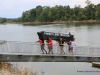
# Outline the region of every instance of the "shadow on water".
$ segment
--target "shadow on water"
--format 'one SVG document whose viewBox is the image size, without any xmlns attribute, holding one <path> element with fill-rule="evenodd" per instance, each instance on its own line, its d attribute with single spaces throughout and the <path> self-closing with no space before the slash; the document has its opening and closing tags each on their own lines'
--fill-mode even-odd
<svg viewBox="0 0 100 75">
<path fill-rule="evenodd" d="M 74 23 L 75 27 L 84 26 L 89 26 L 100 25 L 100 22 L 84 22 L 82 23 Z"/>
<path fill-rule="evenodd" d="M 8 24 L 3 24 L 1 23 L 0 25 L 6 25 Z"/>
<path fill-rule="evenodd" d="M 90 66 L 93 68 L 97 68 L 100 69 L 100 66 L 92 66 L 94 65 Z M 92 65 L 92 62 L 85 62 L 87 63 L 91 63 Z"/>
<path fill-rule="evenodd" d="M 52 23 L 41 23 L 39 24 L 23 24 L 23 26 L 38 26 L 45 25 L 54 24 Z"/>
<path fill-rule="evenodd" d="M 96 66 L 92 66 L 92 68 L 96 68 L 100 69 L 100 67 Z"/>
<path fill-rule="evenodd" d="M 53 27 L 58 27 L 63 28 L 68 27 L 66 28 L 73 27 L 77 27 L 88 26 L 89 29 L 91 29 L 91 27 L 98 26 L 100 26 L 100 22 L 86 22 L 80 23 L 82 22 L 76 23 L 72 22 L 70 23 L 54 23 L 56 24 L 52 23 L 46 23 L 34 24 L 23 24 L 23 26 L 44 26 L 48 28 L 48 26 Z"/>
<path fill-rule="evenodd" d="M 90 67 L 100 69 L 100 66 L 93 66 L 93 65 Z M 92 62 L 85 62 L 88 63 L 92 64 Z"/>
</svg>

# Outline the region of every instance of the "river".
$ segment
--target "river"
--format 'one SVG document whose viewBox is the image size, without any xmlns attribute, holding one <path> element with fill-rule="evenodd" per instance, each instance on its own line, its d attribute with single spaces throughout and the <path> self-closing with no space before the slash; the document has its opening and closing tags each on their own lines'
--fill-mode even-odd
<svg viewBox="0 0 100 75">
<path fill-rule="evenodd" d="M 100 23 L 67 23 L 65 24 L 51 24 L 31 25 L 15 24 L 0 24 L 0 40 L 15 41 L 30 42 L 34 42 L 38 40 L 38 37 L 37 32 L 42 31 L 55 32 L 66 33 L 67 30 L 67 34 L 70 30 L 71 33 L 75 35 L 75 41 L 78 47 L 79 46 L 87 46 L 96 47 L 100 47 Z M 24 66 L 31 66 L 31 68 L 35 69 L 39 72 L 41 72 L 43 70 L 45 73 L 45 75 L 67 75 L 65 74 L 70 75 L 94 75 L 94 74 L 96 75 L 100 74 L 100 73 L 100 69 L 98 68 L 94 68 L 91 63 L 83 62 L 20 62 L 17 64 L 24 64 Z M 85 72 L 87 71 L 92 71 L 90 72 Z M 56 43 L 55 41 L 52 43 Z M 99 72 L 97 72 L 95 71 L 99 71 Z"/>
</svg>

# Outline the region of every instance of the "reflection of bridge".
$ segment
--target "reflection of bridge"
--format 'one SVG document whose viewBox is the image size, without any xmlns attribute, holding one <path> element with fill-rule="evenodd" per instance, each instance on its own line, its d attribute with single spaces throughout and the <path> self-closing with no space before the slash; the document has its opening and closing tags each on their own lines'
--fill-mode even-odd
<svg viewBox="0 0 100 75">
<path fill-rule="evenodd" d="M 13 61 L 11 62 L 19 61 L 23 61 L 21 62 L 28 61 L 32 61 L 32 62 L 34 61 L 39 62 L 37 61 L 41 62 L 39 61 L 44 62 L 53 62 L 51 61 L 57 62 L 64 61 L 62 62 L 73 61 L 86 61 L 84 62 L 93 61 L 100 61 L 100 48 L 98 47 L 94 47 L 78 46 L 74 47 L 74 55 L 70 55 L 68 52 L 68 47 L 67 43 L 64 47 L 64 50 L 66 54 L 62 55 L 58 55 L 60 54 L 60 49 L 58 44 L 54 44 L 53 47 L 54 54 L 53 55 L 51 54 L 42 54 L 41 52 L 40 45 L 39 43 L 25 42 L 20 42 L 6 41 L 7 42 L 2 42 L 2 44 L 0 44 L 0 61 Z M 47 45 L 45 45 L 45 49 L 47 50 Z"/>
</svg>

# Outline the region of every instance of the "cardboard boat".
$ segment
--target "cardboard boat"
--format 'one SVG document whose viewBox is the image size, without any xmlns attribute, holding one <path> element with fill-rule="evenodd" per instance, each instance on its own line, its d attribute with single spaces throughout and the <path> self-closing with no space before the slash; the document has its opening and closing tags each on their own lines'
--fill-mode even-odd
<svg viewBox="0 0 100 75">
<path fill-rule="evenodd" d="M 70 40 L 73 41 L 74 41 L 74 35 L 71 35 L 70 31 L 69 34 L 58 33 L 50 32 L 40 31 L 42 32 L 37 32 L 39 39 L 43 39 L 46 40 L 47 38 L 51 38 L 53 40 L 58 41 L 61 37 L 64 41 L 69 42 Z"/>
</svg>

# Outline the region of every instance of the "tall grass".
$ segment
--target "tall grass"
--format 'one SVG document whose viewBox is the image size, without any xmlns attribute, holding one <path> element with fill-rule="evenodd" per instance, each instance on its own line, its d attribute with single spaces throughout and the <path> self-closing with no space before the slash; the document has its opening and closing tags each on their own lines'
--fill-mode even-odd
<svg viewBox="0 0 100 75">
<path fill-rule="evenodd" d="M 37 72 L 36 72 L 30 68 L 29 68 L 22 66 L 20 67 L 17 63 L 14 65 L 10 64 L 12 63 L 5 62 L 1 62 L 0 67 L 1 65 L 0 71 L 0 75 L 37 75 Z"/>
<path fill-rule="evenodd" d="M 35 65 L 33 70 L 32 67 L 31 68 L 28 63 L 28 68 L 27 66 L 26 68 L 25 65 L 18 64 L 17 62 L 15 63 L 14 61 L 14 64 L 9 62 L 0 62 L 0 75 L 59 75 L 59 71 L 57 66 L 55 65 L 57 64 L 52 65 L 54 66 L 54 68 L 50 67 L 47 68 L 51 68 L 48 70 L 52 72 L 50 74 L 46 73 L 42 70 L 40 73 L 37 71 L 36 72 L 36 67 L 40 64 Z M 55 72 L 55 70 L 56 70 L 56 71 Z"/>
</svg>

